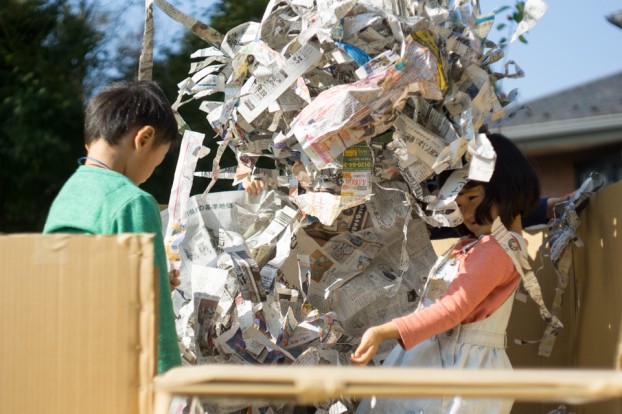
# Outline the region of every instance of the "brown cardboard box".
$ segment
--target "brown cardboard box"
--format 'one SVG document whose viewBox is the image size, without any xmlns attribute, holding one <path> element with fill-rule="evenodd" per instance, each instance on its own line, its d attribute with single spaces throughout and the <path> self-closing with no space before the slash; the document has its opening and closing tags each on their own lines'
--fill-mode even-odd
<svg viewBox="0 0 622 414">
<path fill-rule="evenodd" d="M 150 413 L 152 409 L 152 380 L 155 373 L 156 341 L 156 289 L 154 285 L 152 236 L 146 235 L 93 236 L 83 235 L 48 235 L 33 234 L 0 236 L 3 287 L 0 291 L 0 333 L 0 413 L 93 414 L 127 414 Z"/>
</svg>

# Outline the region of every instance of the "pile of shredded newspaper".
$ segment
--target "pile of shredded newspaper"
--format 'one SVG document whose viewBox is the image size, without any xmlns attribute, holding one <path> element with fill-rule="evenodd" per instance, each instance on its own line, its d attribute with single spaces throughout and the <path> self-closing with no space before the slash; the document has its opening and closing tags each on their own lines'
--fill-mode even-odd
<svg viewBox="0 0 622 414">
<path fill-rule="evenodd" d="M 272 0 L 261 21 L 244 23 L 223 35 L 176 9 L 164 0 L 154 0 L 155 5 L 206 41 L 206 47 L 192 54 L 190 77 L 180 82 L 175 108 L 197 99 L 220 143 L 210 172 L 195 172 L 197 160 L 209 151 L 203 145 L 206 131 L 195 131 L 178 118 L 185 131 L 168 210 L 164 211 L 166 247 L 171 265 L 181 270 L 182 284 L 173 295 L 178 331 L 188 364 L 219 363 L 345 365 L 365 329 L 415 309 L 428 271 L 436 259 L 429 237 L 428 227 L 455 226 L 462 221 L 454 199 L 468 178 L 487 182 L 494 168 L 495 152 L 479 128 L 508 116 L 514 92 L 506 95 L 495 92 L 495 80 L 523 75 L 514 61 L 505 62 L 503 73 L 495 72 L 490 65 L 503 59 L 503 49 L 487 39 L 496 14 L 482 13 L 477 0 Z M 256 196 L 243 191 L 209 192 L 218 178 L 234 179 L 234 185 L 252 180 L 262 180 L 266 188 Z M 514 39 L 530 29 L 547 9 L 542 0 L 528 0 Z M 203 195 L 189 196 L 194 175 L 212 178 Z M 343 413 L 353 408 L 351 401 L 339 401 L 319 407 L 317 412 Z M 226 148 L 235 150 L 238 166 L 220 169 L 219 162 Z M 208 412 L 230 412 L 248 407 L 248 403 L 207 406 Z M 396 343 L 387 343 L 373 361 L 377 364 Z M 281 412 L 284 408 L 266 403 L 260 412 Z M 257 167 L 259 157 L 271 159 L 272 168 Z M 446 170 L 450 176 L 440 189 L 437 176 Z M 141 66 L 143 77 L 150 65 Z"/>
</svg>

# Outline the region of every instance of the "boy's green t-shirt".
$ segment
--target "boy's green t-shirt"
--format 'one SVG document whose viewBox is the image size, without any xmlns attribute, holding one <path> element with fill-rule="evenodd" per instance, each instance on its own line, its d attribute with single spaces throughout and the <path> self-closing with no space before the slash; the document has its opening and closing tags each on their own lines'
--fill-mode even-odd
<svg viewBox="0 0 622 414">
<path fill-rule="evenodd" d="M 122 233 L 154 233 L 155 265 L 159 270 L 160 278 L 160 307 L 158 349 L 158 372 L 163 372 L 181 364 L 181 360 L 177 340 L 172 302 L 168 287 L 169 283 L 163 239 L 162 225 L 157 202 L 151 195 L 141 189 L 127 177 L 117 172 L 93 166 L 80 166 L 64 185 L 52 205 L 45 224 L 44 233 L 87 233 L 104 235 Z"/>
</svg>

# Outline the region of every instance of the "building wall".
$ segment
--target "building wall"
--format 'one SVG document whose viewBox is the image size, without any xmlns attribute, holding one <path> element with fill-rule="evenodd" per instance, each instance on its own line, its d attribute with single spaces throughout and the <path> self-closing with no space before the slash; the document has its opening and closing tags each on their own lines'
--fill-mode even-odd
<svg viewBox="0 0 622 414">
<path fill-rule="evenodd" d="M 569 152 L 561 149 L 545 155 L 527 155 L 540 178 L 542 195 L 557 196 L 567 194 L 575 190 L 585 178 L 585 171 L 596 171 L 607 178 L 609 184 L 622 179 L 622 144 L 616 144 Z"/>
<path fill-rule="evenodd" d="M 542 195 L 551 196 L 558 196 L 570 193 L 575 188 L 574 175 L 574 170 L 572 162 L 566 157 L 562 157 L 558 155 L 544 156 L 529 158 L 536 171 L 540 180 Z"/>
</svg>

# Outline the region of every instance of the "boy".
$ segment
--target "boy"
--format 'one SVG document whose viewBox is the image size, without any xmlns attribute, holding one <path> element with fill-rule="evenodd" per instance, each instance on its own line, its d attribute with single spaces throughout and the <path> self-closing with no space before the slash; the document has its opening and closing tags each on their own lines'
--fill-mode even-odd
<svg viewBox="0 0 622 414">
<path fill-rule="evenodd" d="M 138 187 L 150 177 L 156 166 L 162 162 L 171 145 L 178 140 L 177 125 L 169 102 L 160 87 L 154 82 L 141 81 L 116 83 L 103 90 L 90 101 L 85 111 L 85 142 L 87 156 L 78 160 L 84 162 L 64 185 L 51 206 L 44 229 L 44 233 L 55 232 L 101 234 L 134 233 L 154 233 L 155 269 L 160 281 L 160 306 L 158 349 L 158 373 L 163 372 L 181 363 L 175 328 L 169 285 L 162 232 L 162 224 L 156 200 Z"/>
</svg>

